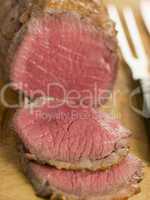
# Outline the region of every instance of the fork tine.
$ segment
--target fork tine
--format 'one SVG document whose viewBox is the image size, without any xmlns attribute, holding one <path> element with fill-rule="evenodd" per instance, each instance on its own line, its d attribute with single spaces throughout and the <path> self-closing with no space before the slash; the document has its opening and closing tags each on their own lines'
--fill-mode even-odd
<svg viewBox="0 0 150 200">
<path fill-rule="evenodd" d="M 148 77 L 148 63 L 147 58 L 145 54 L 144 48 L 141 44 L 142 44 L 136 23 L 135 24 L 135 19 L 131 12 L 133 11 L 126 8 L 126 9 L 124 14 L 130 33 L 132 38 L 134 42 L 135 47 L 137 52 L 138 58 L 134 57 L 124 30 L 123 25 L 120 18 L 118 9 L 117 9 L 115 5 L 109 4 L 107 8 L 108 8 L 108 12 L 110 16 L 111 19 L 116 22 L 116 27 L 118 31 L 118 39 L 120 48 L 123 56 L 126 62 L 129 66 L 132 72 L 134 80 L 135 79 L 139 79 Z M 131 28 L 131 23 L 134 26 L 132 27 Z M 134 29 L 135 30 L 131 30 L 130 32 L 130 29 Z M 134 36 L 135 38 L 136 36 L 136 41 L 135 40 Z M 139 43 L 139 44 L 136 44 L 136 42 Z M 144 61 L 143 63 L 143 59 L 144 57 Z M 126 13 L 127 11 L 127 14 L 125 14 Z M 136 26 L 136 30 L 135 28 Z M 140 50 L 139 48 L 140 46 Z"/>
<path fill-rule="evenodd" d="M 131 8 L 129 7 L 127 7 L 123 9 L 123 12 L 126 24 L 128 28 L 128 30 L 130 34 L 131 38 L 135 48 L 137 56 L 139 57 L 142 62 L 142 65 L 146 66 L 147 68 L 148 64 L 147 59 L 145 51 L 140 35 L 137 25 L 136 21 Z"/>
<path fill-rule="evenodd" d="M 147 29 L 150 35 L 150 1 L 148 0 L 141 0 L 140 5 L 141 15 L 142 13 L 143 20 Z"/>
<path fill-rule="evenodd" d="M 117 38 L 118 36 L 119 45 L 121 49 L 123 55 L 125 59 L 128 63 L 130 66 L 130 62 L 128 58 L 133 56 L 128 43 L 123 27 L 122 23 L 120 19 L 118 10 L 117 9 L 114 5 L 108 5 L 108 11 L 109 15 L 114 22 L 116 22 L 116 28 L 118 32 Z M 125 48 L 122 48 L 123 47 Z"/>
</svg>

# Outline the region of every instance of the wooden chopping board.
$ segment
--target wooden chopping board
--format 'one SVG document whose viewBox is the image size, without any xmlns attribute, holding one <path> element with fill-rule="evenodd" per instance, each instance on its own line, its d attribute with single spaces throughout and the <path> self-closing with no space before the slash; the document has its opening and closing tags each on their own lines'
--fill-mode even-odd
<svg viewBox="0 0 150 200">
<path fill-rule="evenodd" d="M 120 119 L 125 126 L 130 129 L 133 133 L 133 137 L 131 141 L 131 152 L 141 158 L 146 165 L 145 170 L 145 177 L 141 185 L 142 192 L 138 195 L 130 199 L 133 200 L 150 200 L 150 138 L 150 134 L 146 129 L 145 123 L 144 119 L 133 111 L 130 105 L 129 100 L 130 95 L 132 91 L 138 87 L 138 86 L 132 79 L 130 71 L 127 65 L 123 61 L 120 63 L 118 76 L 114 91 L 113 97 L 109 101 L 102 109 L 108 112 L 115 117 Z M 19 164 L 18 157 L 16 149 L 16 142 L 13 136 L 13 132 L 9 127 L 9 119 L 7 125 L 3 127 L 2 131 L 0 133 L 0 200 L 37 200 L 42 199 L 35 196 L 33 189 L 29 182 L 23 174 L 21 168 Z M 139 2 L 138 0 L 114 0 L 114 1 L 120 9 L 125 5 L 131 5 L 137 18 L 142 38 L 145 45 L 147 51 L 150 56 L 150 48 L 149 50 L 150 42 L 150 38 L 146 32 L 146 30 L 142 24 L 142 21 L 138 11 L 137 6 Z M 3 106 L 0 106 L 0 121 L 4 120 L 3 119 L 3 113 L 4 109 Z M 14 96 L 10 91 L 7 96 L 13 102 Z M 138 106 L 139 102 L 140 102 L 138 98 L 134 98 L 134 104 Z M 109 1 L 103 1 L 107 3 Z"/>
</svg>

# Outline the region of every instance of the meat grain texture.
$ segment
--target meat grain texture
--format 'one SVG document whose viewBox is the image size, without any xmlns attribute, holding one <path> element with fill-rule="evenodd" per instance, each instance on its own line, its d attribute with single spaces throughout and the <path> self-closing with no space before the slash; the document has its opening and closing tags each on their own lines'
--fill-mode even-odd
<svg viewBox="0 0 150 200">
<path fill-rule="evenodd" d="M 1 5 L 0 20 L 1 24 L 0 31 L 0 56 L 5 65 L 4 71 L 6 80 L 8 73 L 14 89 L 23 91 L 26 95 L 34 98 L 41 96 L 52 96 L 56 98 L 62 99 L 67 96 L 67 100 L 73 99 L 75 103 L 92 105 L 96 106 L 101 105 L 109 98 L 108 90 L 112 89 L 116 78 L 118 61 L 116 35 L 113 23 L 109 20 L 101 1 L 95 0 L 11 0 L 4 0 Z M 120 124 L 101 113 L 93 119 L 72 121 L 50 120 L 50 126 L 47 120 L 39 118 L 35 118 L 35 111 L 31 114 L 28 109 L 22 108 L 17 115 L 18 117 L 15 123 L 17 130 L 19 136 L 26 148 L 21 154 L 22 161 L 25 171 L 39 195 L 43 197 L 49 196 L 52 194 L 57 197 L 70 199 L 109 200 L 120 200 L 127 199 L 140 191 L 138 184 L 142 178 L 142 165 L 140 161 L 130 155 L 123 160 L 123 152 L 126 157 L 128 148 L 127 141 L 129 134 Z M 52 136 L 56 132 L 62 137 L 56 138 L 56 144 L 52 150 Z M 53 111 L 43 106 L 42 111 L 50 113 Z M 78 106 L 77 113 L 83 113 L 82 107 Z M 87 112 L 95 116 L 95 113 L 88 107 Z M 91 171 L 74 171 L 85 168 Z M 62 111 L 66 112 L 67 107 L 61 107 Z M 89 152 L 88 145 L 91 145 L 92 152 Z M 41 165 L 45 163 L 56 167 Z M 60 110 L 54 109 L 54 113 L 60 112 Z M 93 143 L 89 139 L 91 132 Z M 96 169 L 106 169 L 106 171 L 101 171 Z M 78 145 L 81 152 L 76 150 Z M 98 92 L 95 96 L 95 88 Z M 60 143 L 62 138 L 62 148 Z M 91 126 L 94 130 L 90 131 Z"/>
<path fill-rule="evenodd" d="M 84 108 L 80 106 L 76 108 L 71 107 L 71 103 L 69 102 L 63 103 L 62 101 L 50 100 L 46 100 L 45 102 L 41 101 L 40 103 L 31 105 L 18 111 L 14 119 L 15 128 L 18 136 L 29 152 L 27 155 L 28 159 L 37 160 L 55 166 L 60 169 L 62 168 L 78 170 L 82 170 L 86 169 L 91 170 L 106 169 L 116 164 L 123 159 L 128 154 L 129 148 L 129 136 L 131 135 L 130 131 L 122 126 L 119 121 L 115 120 L 106 113 L 96 111 L 92 108 L 88 107 Z"/>
<path fill-rule="evenodd" d="M 21 90 L 27 95 L 32 97 L 45 96 L 51 96 L 63 99 L 67 97 L 68 100 L 74 98 L 75 103 L 80 103 L 94 105 L 102 105 L 107 99 L 113 87 L 116 78 L 118 58 L 117 51 L 118 50 L 116 41 L 114 25 L 108 18 L 102 5 L 92 1 L 66 1 L 18 1 L 20 2 L 17 6 L 12 8 L 12 12 L 17 13 L 13 23 L 13 28 L 5 28 L 5 24 L 11 24 L 11 14 L 8 15 L 8 19 L 2 27 L 4 39 L 5 52 L 9 49 L 9 58 L 7 58 L 9 69 L 9 77 L 13 84 L 15 89 Z M 10 40 L 13 41 L 10 46 Z M 8 43 L 7 36 L 9 40 Z"/>
<path fill-rule="evenodd" d="M 25 156 L 21 152 L 21 162 L 25 173 L 29 178 L 35 189 L 38 195 L 45 197 L 50 197 L 54 199 L 71 199 L 75 200 L 80 199 L 95 200 L 99 199 L 100 200 L 121 200 L 127 199 L 132 196 L 140 192 L 139 182 L 143 179 L 143 173 L 142 171 L 143 165 L 141 161 L 135 157 L 130 155 L 123 161 L 122 161 L 117 165 L 111 168 L 104 171 L 98 171 L 94 172 L 86 171 L 72 171 L 60 170 L 50 167 L 36 164 L 36 163 L 27 160 Z"/>
</svg>

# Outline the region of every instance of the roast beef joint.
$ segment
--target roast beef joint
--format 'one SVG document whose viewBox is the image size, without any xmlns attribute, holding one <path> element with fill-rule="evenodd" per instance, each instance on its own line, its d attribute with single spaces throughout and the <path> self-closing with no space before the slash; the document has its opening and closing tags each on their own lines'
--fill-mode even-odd
<svg viewBox="0 0 150 200">
<path fill-rule="evenodd" d="M 16 134 L 20 141 L 20 159 L 25 173 L 34 187 L 37 194 L 42 197 L 54 197 L 63 199 L 84 200 L 124 200 L 140 192 L 139 182 L 143 179 L 143 166 L 140 160 L 129 154 L 129 139 L 131 135 L 130 131 L 123 126 L 120 122 L 107 114 L 99 110 L 112 93 L 116 81 L 119 61 L 118 48 L 114 23 L 109 18 L 101 0 L 6 0 L 1 3 L 0 21 L 1 25 L 0 30 L 0 64 L 7 66 L 3 68 L 5 82 L 9 80 L 13 89 L 24 94 L 31 101 L 30 104 L 22 107 L 17 111 L 14 117 L 13 122 Z M 45 103 L 41 103 L 41 99 L 45 99 Z"/>
</svg>

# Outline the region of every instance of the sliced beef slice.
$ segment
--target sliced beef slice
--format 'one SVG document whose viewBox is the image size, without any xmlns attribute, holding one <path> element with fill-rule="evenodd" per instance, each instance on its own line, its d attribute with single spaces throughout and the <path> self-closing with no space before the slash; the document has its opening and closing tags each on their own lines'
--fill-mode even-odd
<svg viewBox="0 0 150 200">
<path fill-rule="evenodd" d="M 13 56 L 11 54 L 11 68 L 10 79 L 12 80 L 15 89 L 23 90 L 25 94 L 32 97 L 43 96 L 50 96 L 63 99 L 67 98 L 69 101 L 72 97 L 76 103 L 83 102 L 83 103 L 92 105 L 103 104 L 106 100 L 114 84 L 116 78 L 118 58 L 115 37 L 111 35 L 114 31 L 104 28 L 104 25 L 108 26 L 108 20 L 104 15 L 102 17 L 99 12 L 99 17 L 97 17 L 98 13 L 93 9 L 93 15 L 87 15 L 92 11 L 85 12 L 86 14 L 82 11 L 77 11 L 76 6 L 80 3 L 85 1 L 80 1 L 73 5 L 68 1 L 60 1 L 64 3 L 64 8 L 52 6 L 51 2 L 45 9 L 46 11 L 41 11 L 34 13 L 28 22 L 20 31 L 14 40 L 15 41 L 11 49 Z M 72 5 L 72 9 L 70 9 L 66 5 L 71 5 Z M 99 19 L 100 15 L 103 19 Z M 87 11 L 87 8 L 82 9 Z M 73 7 L 75 9 L 73 13 Z M 111 22 L 110 27 L 112 28 Z"/>
<path fill-rule="evenodd" d="M 77 106 L 75 109 L 70 102 L 64 102 L 56 100 L 47 100 L 43 103 L 38 103 L 38 107 L 34 102 L 34 105 L 18 110 L 18 111 L 14 118 L 14 126 L 19 137 L 30 153 L 27 154 L 28 158 L 36 160 L 56 166 L 57 168 L 76 169 L 87 169 L 91 170 L 104 169 L 116 164 L 128 154 L 128 139 L 130 135 L 129 131 L 121 125 L 119 121 L 115 120 L 105 113 L 97 112 L 93 109 L 89 107 L 85 107 Z"/>
<path fill-rule="evenodd" d="M 143 178 L 143 167 L 141 161 L 130 155 L 118 165 L 111 168 L 105 171 L 98 171 L 94 172 L 84 171 L 76 171 L 78 172 L 73 171 L 59 170 L 47 166 L 43 166 L 26 160 L 22 162 L 23 164 L 24 170 L 34 187 L 38 195 L 42 197 L 48 197 L 50 196 L 57 199 L 70 199 L 77 200 L 75 199 L 98 200 L 124 200 L 140 192 L 140 188 L 138 184 Z"/>
<path fill-rule="evenodd" d="M 81 0 L 77 1 L 71 0 L 62 0 L 61 2 L 57 0 L 19 0 L 0 0 L 0 25 L 1 23 L 0 32 L 0 54 L 2 50 L 6 52 L 1 53 L 6 56 L 8 52 L 8 47 L 11 43 L 13 38 L 15 35 L 20 29 L 24 23 L 28 22 L 29 19 L 32 14 L 40 10 L 43 12 L 48 12 L 51 10 L 57 10 L 74 11 L 78 13 L 83 17 L 88 17 L 94 21 L 98 26 L 102 26 L 103 28 L 112 38 L 111 40 L 115 40 L 115 31 L 113 23 L 110 21 L 101 2 L 97 3 L 96 4 L 94 0 Z M 114 41 L 110 43 L 113 44 L 113 48 L 116 42 Z"/>
</svg>

